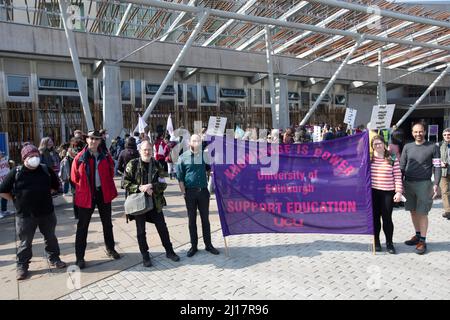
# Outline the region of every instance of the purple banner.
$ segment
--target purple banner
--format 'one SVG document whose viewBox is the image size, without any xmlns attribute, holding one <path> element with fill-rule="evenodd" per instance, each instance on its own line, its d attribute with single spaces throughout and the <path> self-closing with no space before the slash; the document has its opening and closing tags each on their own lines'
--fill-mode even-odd
<svg viewBox="0 0 450 320">
<path fill-rule="evenodd" d="M 368 132 L 334 140 L 315 143 L 295 144 L 270 144 L 236 140 L 217 137 L 208 147 L 213 160 L 213 173 L 216 195 L 223 235 L 258 233 L 321 233 L 344 234 L 373 234 L 373 227 Z"/>
</svg>

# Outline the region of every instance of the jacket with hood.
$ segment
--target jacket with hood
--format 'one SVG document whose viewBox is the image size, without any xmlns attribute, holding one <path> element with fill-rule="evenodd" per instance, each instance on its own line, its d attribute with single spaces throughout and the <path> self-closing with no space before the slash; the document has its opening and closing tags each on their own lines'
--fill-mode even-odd
<svg viewBox="0 0 450 320">
<path fill-rule="evenodd" d="M 76 188 L 74 201 L 76 206 L 83 208 L 93 208 L 93 200 L 95 193 L 95 159 L 91 154 L 86 146 L 74 159 L 71 170 L 71 179 Z M 103 203 L 111 203 L 113 199 L 117 197 L 117 190 L 114 181 L 114 163 L 109 153 L 100 148 L 99 147 L 98 163 L 97 167 L 100 179 L 103 198 Z"/>
<path fill-rule="evenodd" d="M 125 149 L 120 152 L 118 159 L 118 167 L 117 169 L 119 173 L 123 175 L 127 164 L 130 160 L 140 157 L 139 153 L 137 150 L 136 142 L 134 138 L 128 138 L 125 144 Z"/>
</svg>

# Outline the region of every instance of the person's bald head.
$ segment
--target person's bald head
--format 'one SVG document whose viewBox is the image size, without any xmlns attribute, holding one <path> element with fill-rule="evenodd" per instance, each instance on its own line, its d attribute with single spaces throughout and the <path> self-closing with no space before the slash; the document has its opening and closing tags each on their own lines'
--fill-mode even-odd
<svg viewBox="0 0 450 320">
<path fill-rule="evenodd" d="M 192 150 L 192 151 L 196 152 L 200 149 L 202 141 L 200 135 L 196 134 L 193 134 L 190 138 L 190 146 Z"/>
</svg>

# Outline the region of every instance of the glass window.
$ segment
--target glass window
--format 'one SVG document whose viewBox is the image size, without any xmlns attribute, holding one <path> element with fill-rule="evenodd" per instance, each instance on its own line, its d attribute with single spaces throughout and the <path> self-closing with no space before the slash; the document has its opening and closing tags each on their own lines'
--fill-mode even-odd
<svg viewBox="0 0 450 320">
<path fill-rule="evenodd" d="M 325 94 L 321 101 L 321 102 L 326 103 L 328 103 L 330 100 L 330 96 L 327 94 Z M 317 93 L 313 93 L 311 97 L 312 99 L 312 101 L 316 101 L 319 97 L 321 95 Z"/>
<path fill-rule="evenodd" d="M 130 85 L 130 81 L 121 81 L 121 97 L 122 101 L 130 101 L 131 99 Z"/>
<path fill-rule="evenodd" d="M 187 88 L 187 98 L 188 102 L 196 102 L 197 100 L 197 86 L 195 85 L 188 85 Z"/>
<path fill-rule="evenodd" d="M 345 105 L 346 103 L 346 96 L 344 95 L 335 95 L 335 104 L 340 105 Z"/>
<path fill-rule="evenodd" d="M 177 89 L 178 87 L 178 101 L 179 103 L 183 103 L 184 99 L 183 92 L 184 94 L 183 85 L 184 84 L 178 84 Z"/>
<path fill-rule="evenodd" d="M 88 101 L 91 103 L 95 102 L 94 101 L 94 86 L 93 79 L 88 79 L 87 81 L 88 97 Z"/>
<path fill-rule="evenodd" d="M 216 95 L 216 87 L 214 86 L 202 86 L 201 97 L 201 102 L 204 103 L 216 103 L 217 100 Z"/>
<path fill-rule="evenodd" d="M 142 105 L 142 93 L 141 80 L 135 80 L 135 106 L 138 107 Z"/>
<path fill-rule="evenodd" d="M 262 89 L 252 89 L 253 103 L 255 105 L 262 105 Z"/>
<path fill-rule="evenodd" d="M 103 97 L 103 81 L 101 80 L 98 81 L 99 89 L 99 97 L 101 101 Z"/>
<path fill-rule="evenodd" d="M 271 104 L 271 102 L 270 91 L 266 90 L 268 91 L 265 91 L 265 103 L 267 104 Z"/>
<path fill-rule="evenodd" d="M 25 76 L 9 76 L 11 75 L 7 76 L 8 91 L 8 95 L 11 96 L 17 96 L 28 97 L 30 96 L 29 85 L 29 78 Z"/>
</svg>

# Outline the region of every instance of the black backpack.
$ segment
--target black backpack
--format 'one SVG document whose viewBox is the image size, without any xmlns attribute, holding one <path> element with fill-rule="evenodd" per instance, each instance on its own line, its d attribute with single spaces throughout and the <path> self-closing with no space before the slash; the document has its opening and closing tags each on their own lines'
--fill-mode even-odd
<svg viewBox="0 0 450 320">
<path fill-rule="evenodd" d="M 22 172 L 23 167 L 24 166 L 20 165 L 18 166 L 17 166 L 15 170 L 16 170 L 15 176 L 13 189 L 13 193 L 15 193 L 15 184 L 18 180 L 20 176 L 23 171 Z M 48 175 L 49 179 L 51 178 L 50 174 L 49 169 L 46 164 L 40 164 L 40 165 L 44 172 Z"/>
</svg>

